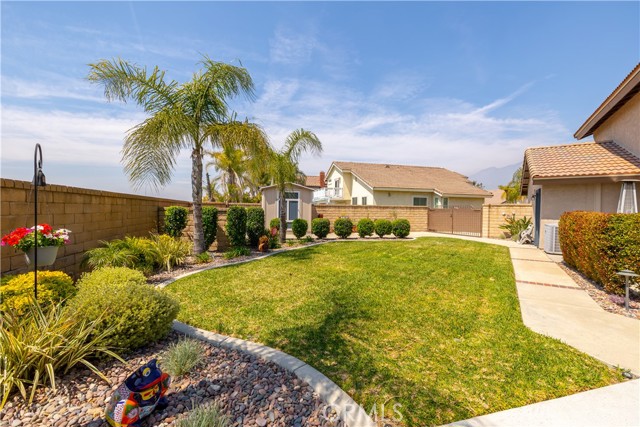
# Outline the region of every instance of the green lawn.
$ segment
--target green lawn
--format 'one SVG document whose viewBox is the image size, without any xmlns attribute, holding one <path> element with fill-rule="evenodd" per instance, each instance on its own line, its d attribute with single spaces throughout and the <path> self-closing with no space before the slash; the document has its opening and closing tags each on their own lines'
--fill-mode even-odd
<svg viewBox="0 0 640 427">
<path fill-rule="evenodd" d="M 279 254 L 260 261 L 203 272 L 175 282 L 165 289 L 182 303 L 179 320 L 204 329 L 252 340 L 280 349 L 305 361 L 330 377 L 369 411 L 373 404 L 384 404 L 390 416 L 393 403 L 400 403 L 404 425 L 412 426 L 441 424 L 566 395 L 620 381 L 620 374 L 592 358 L 556 340 L 536 334 L 522 325 L 511 262 L 507 248 L 473 242 L 442 238 L 424 238 L 413 241 L 364 243 L 360 242 L 332 243 Z"/>
</svg>

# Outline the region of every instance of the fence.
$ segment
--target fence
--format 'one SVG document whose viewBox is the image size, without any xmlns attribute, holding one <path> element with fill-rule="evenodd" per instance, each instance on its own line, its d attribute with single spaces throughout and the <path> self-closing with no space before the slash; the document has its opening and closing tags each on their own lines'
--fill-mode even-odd
<svg viewBox="0 0 640 427">
<path fill-rule="evenodd" d="M 368 206 L 356 205 L 313 205 L 312 217 L 315 218 L 321 215 L 325 218 L 329 219 L 332 226 L 336 219 L 344 216 L 348 217 L 355 223 L 362 218 L 395 220 L 401 217 L 410 221 L 412 231 L 427 231 L 429 219 L 429 208 L 421 206 L 388 206 L 372 205 Z"/>
<path fill-rule="evenodd" d="M 482 229 L 482 210 L 475 208 L 449 208 L 445 209 L 434 209 L 429 212 L 429 231 L 433 231 L 443 233 L 463 235 L 477 237 L 481 237 Z"/>
<path fill-rule="evenodd" d="M 515 215 L 516 220 L 525 216 L 531 218 L 533 214 L 533 209 L 531 204 L 501 204 L 497 205 L 484 205 L 482 209 L 482 237 L 495 238 L 503 238 L 508 236 L 506 230 L 498 228 L 502 225 L 506 223 L 505 218 L 508 216 Z"/>
</svg>

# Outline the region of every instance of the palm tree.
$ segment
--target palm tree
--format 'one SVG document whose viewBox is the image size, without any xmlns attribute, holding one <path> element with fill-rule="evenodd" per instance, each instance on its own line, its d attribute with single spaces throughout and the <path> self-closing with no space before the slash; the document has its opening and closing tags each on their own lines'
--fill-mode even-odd
<svg viewBox="0 0 640 427">
<path fill-rule="evenodd" d="M 182 148 L 191 150 L 192 170 L 191 174 L 194 230 L 194 251 L 197 255 L 205 251 L 202 218 L 203 157 L 205 143 L 215 138 L 220 139 L 223 133 L 222 124 L 236 121 L 229 118 L 227 100 L 238 95 L 244 95 L 249 99 L 254 99 L 254 84 L 246 68 L 214 61 L 205 56 L 201 62 L 202 68 L 188 81 L 181 84 L 174 80 L 165 81 L 165 73 L 156 66 L 150 71 L 121 59 L 105 60 L 90 65 L 89 81 L 104 86 L 104 94 L 108 101 L 134 101 L 148 114 L 148 118 L 128 131 L 125 140 L 123 151 L 124 170 L 135 187 L 149 185 L 156 188 L 166 186 L 170 181 L 177 157 Z M 233 139 L 240 133 L 236 122 L 227 129 Z"/>
<path fill-rule="evenodd" d="M 207 162 L 206 168 L 213 167 L 218 174 L 214 181 L 221 183 L 221 189 L 227 201 L 234 202 L 240 202 L 245 187 L 246 165 L 247 160 L 244 151 L 229 144 L 223 144 L 222 151 L 205 151 L 205 153 L 211 157 L 211 161 Z"/>
<path fill-rule="evenodd" d="M 517 203 L 522 198 L 521 195 L 522 168 L 520 166 L 514 173 L 510 182 L 505 186 L 499 186 L 499 189 L 503 191 L 502 198 L 508 203 Z"/>
<path fill-rule="evenodd" d="M 279 194 L 280 239 L 281 244 L 286 241 L 286 232 L 287 228 L 286 219 L 286 201 L 285 196 L 287 183 L 299 181 L 301 173 L 298 166 L 299 158 L 303 153 L 308 152 L 313 155 L 319 155 L 322 151 L 322 145 L 320 141 L 314 133 L 304 129 L 299 129 L 292 132 L 286 139 L 283 148 L 279 151 L 272 150 L 269 162 L 269 170 L 273 184 L 277 186 Z"/>
</svg>

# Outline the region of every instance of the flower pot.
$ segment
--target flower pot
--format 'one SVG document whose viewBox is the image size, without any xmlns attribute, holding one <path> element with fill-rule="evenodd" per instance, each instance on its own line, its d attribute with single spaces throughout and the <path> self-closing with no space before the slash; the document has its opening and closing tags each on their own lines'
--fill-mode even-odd
<svg viewBox="0 0 640 427">
<path fill-rule="evenodd" d="M 38 247 L 38 259 L 37 266 L 39 267 L 52 265 L 55 261 L 59 247 L 57 246 L 47 246 L 45 247 Z M 25 254 L 27 264 L 31 265 L 35 257 L 35 248 L 30 248 Z"/>
</svg>

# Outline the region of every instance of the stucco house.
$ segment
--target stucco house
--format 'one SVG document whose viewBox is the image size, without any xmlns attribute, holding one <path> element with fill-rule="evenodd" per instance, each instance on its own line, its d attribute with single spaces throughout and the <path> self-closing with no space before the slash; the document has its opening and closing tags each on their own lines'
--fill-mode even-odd
<svg viewBox="0 0 640 427">
<path fill-rule="evenodd" d="M 556 223 L 564 212 L 580 210 L 590 211 L 632 213 L 638 212 L 638 201 L 640 194 L 640 141 L 640 63 L 634 69 L 589 117 L 573 136 L 578 140 L 591 136 L 595 141 L 555 146 L 536 147 L 527 149 L 524 156 L 521 194 L 526 196 L 532 202 L 534 210 L 535 242 L 540 247 L 544 247 L 544 224 Z"/>
<path fill-rule="evenodd" d="M 286 211 L 286 218 L 289 229 L 294 219 L 301 218 L 307 220 L 310 227 L 312 216 L 312 201 L 314 189 L 306 186 L 294 183 L 288 183 L 286 187 L 285 197 Z M 277 186 L 272 185 L 261 188 L 262 196 L 261 202 L 265 215 L 265 228 L 268 228 L 270 220 L 274 218 L 279 218 L 279 192 Z"/>
<path fill-rule="evenodd" d="M 411 166 L 401 165 L 334 161 L 326 173 L 326 187 L 314 191 L 313 203 L 322 203 L 358 205 L 413 206 L 425 206 L 433 208 L 462 207 L 480 208 L 486 198 L 490 198 L 492 194 L 475 186 L 464 175 L 439 167 Z"/>
</svg>

